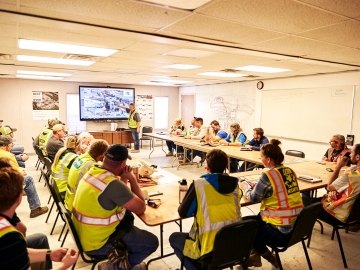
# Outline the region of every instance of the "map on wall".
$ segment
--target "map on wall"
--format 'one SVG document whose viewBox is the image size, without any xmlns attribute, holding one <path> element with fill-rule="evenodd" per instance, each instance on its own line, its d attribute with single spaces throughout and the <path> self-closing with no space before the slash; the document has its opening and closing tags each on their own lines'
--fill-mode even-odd
<svg viewBox="0 0 360 270">
<path fill-rule="evenodd" d="M 32 97 L 33 119 L 36 120 L 46 120 L 52 118 L 59 118 L 59 93 L 57 92 L 34 91 L 33 91 L 32 93 L 33 99 Z"/>
</svg>

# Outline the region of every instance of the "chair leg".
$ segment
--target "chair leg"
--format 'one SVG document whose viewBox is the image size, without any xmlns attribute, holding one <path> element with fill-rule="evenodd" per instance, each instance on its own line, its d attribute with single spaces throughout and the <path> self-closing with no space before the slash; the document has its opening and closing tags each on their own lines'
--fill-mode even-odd
<svg viewBox="0 0 360 270">
<path fill-rule="evenodd" d="M 61 246 L 62 248 L 64 244 L 66 239 L 69 232 L 69 229 L 67 229 L 64 236 L 63 240 L 61 244 Z"/>
<path fill-rule="evenodd" d="M 55 228 L 55 226 L 60 215 L 60 213 L 58 212 L 54 223 L 50 233 L 50 235 L 52 235 Z"/>
<path fill-rule="evenodd" d="M 59 238 L 58 236 L 58 241 L 61 241 L 61 237 L 63 233 L 66 226 L 66 224 L 65 222 L 60 233 Z"/>
<path fill-rule="evenodd" d="M 316 221 L 320 226 L 321 234 L 323 234 L 323 225 L 321 221 L 317 219 Z"/>
<path fill-rule="evenodd" d="M 283 269 L 280 258 L 279 253 L 275 251 L 276 258 L 278 263 L 278 266 L 280 270 L 284 270 Z"/>
<path fill-rule="evenodd" d="M 55 201 L 53 201 L 53 202 L 48 213 L 47 217 L 45 221 L 45 223 L 47 223 L 53 208 L 55 203 Z"/>
<path fill-rule="evenodd" d="M 335 230 L 338 241 L 339 246 L 342 258 L 344 266 L 344 268 L 348 268 L 347 263 L 344 252 L 343 248 L 342 243 L 338 229 L 333 228 L 335 229 L 333 230 Z"/>
<path fill-rule="evenodd" d="M 334 228 L 336 227 L 333 227 L 332 236 L 331 235 L 331 240 L 334 240 L 335 232 L 336 231 L 338 230 Z"/>
<path fill-rule="evenodd" d="M 309 268 L 309 270 L 312 270 L 312 266 L 311 263 L 307 250 L 305 243 L 305 242 L 303 239 L 302 242 L 301 240 L 302 244 L 306 258 Z"/>
<path fill-rule="evenodd" d="M 50 203 L 52 196 L 50 194 L 47 204 L 49 204 Z"/>
</svg>

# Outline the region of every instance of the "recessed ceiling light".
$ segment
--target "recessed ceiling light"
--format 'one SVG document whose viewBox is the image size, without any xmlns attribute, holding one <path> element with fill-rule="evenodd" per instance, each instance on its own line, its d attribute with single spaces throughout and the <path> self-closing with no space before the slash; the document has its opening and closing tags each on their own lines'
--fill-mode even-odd
<svg viewBox="0 0 360 270">
<path fill-rule="evenodd" d="M 16 78 L 29 79 L 46 80 L 63 80 L 64 78 L 65 77 L 53 76 L 46 76 L 34 75 L 18 74 L 17 73 Z"/>
<path fill-rule="evenodd" d="M 92 47 L 86 46 L 74 45 L 62 43 L 50 42 L 31 40 L 23 39 L 19 39 L 18 44 L 19 48 L 33 50 L 42 51 L 57 52 L 73 54 L 86 55 L 105 57 L 109 56 L 119 51 L 118 50 L 112 49 Z"/>
<path fill-rule="evenodd" d="M 263 66 L 251 65 L 247 65 L 249 66 L 245 66 L 234 68 L 236 70 L 248 71 L 253 72 L 270 73 L 277 73 L 290 71 L 290 69 L 278 68 Z"/>
<path fill-rule="evenodd" d="M 89 65 L 91 65 L 95 63 L 95 61 L 83 60 L 64 59 L 60 58 L 42 57 L 36 56 L 18 55 L 17 58 L 18 61 L 34 62 L 45 63 L 55 64 L 68 65 L 91 66 Z"/>
<path fill-rule="evenodd" d="M 174 65 L 170 65 L 164 66 L 164 68 L 168 68 L 177 69 L 188 70 L 200 68 L 201 66 L 196 65 L 184 64 L 172 64 Z"/>
<path fill-rule="evenodd" d="M 204 72 L 202 73 L 197 74 L 200 75 L 206 76 L 219 77 L 228 77 L 230 78 L 241 77 L 248 76 L 244 74 L 233 73 L 231 72 Z"/>
<path fill-rule="evenodd" d="M 44 76 L 67 77 L 73 75 L 71 74 L 66 73 L 52 72 L 34 71 L 21 70 L 17 70 L 17 74 L 30 75 Z"/>
</svg>

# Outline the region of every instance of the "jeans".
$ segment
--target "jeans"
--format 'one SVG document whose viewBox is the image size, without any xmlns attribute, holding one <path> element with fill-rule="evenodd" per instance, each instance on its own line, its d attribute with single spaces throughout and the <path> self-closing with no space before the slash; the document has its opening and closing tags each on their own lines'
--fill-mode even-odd
<svg viewBox="0 0 360 270">
<path fill-rule="evenodd" d="M 197 270 L 197 268 L 194 264 L 194 261 L 187 257 L 184 257 L 183 252 L 184 244 L 185 246 L 185 241 L 188 235 L 188 233 L 177 232 L 170 234 L 169 241 L 172 248 L 173 248 L 176 255 L 180 260 L 183 260 L 183 264 L 186 270 Z"/>
<path fill-rule="evenodd" d="M 39 233 L 27 236 L 26 237 L 27 248 L 40 249 L 50 249 L 50 248 L 47 237 L 45 234 L 44 234 Z M 31 269 L 52 269 L 52 263 L 51 261 L 49 262 L 43 262 L 39 263 L 31 264 Z M 46 267 L 45 265 L 46 263 Z"/>
<path fill-rule="evenodd" d="M 17 144 L 13 146 L 11 150 L 11 154 L 12 152 L 16 157 L 16 155 L 23 154 L 24 152 L 24 147 L 20 145 L 17 145 Z"/>
<path fill-rule="evenodd" d="M 24 190 L 27 196 L 28 203 L 31 211 L 41 206 L 40 200 L 38 195 L 36 189 L 33 178 L 30 176 L 28 175 L 24 177 Z"/>
<path fill-rule="evenodd" d="M 134 266 L 140 263 L 157 249 L 159 244 L 157 237 L 148 231 L 142 230 L 134 226 L 123 236 L 122 240 L 125 244 L 128 251 L 128 255 L 130 265 Z M 93 255 L 106 255 L 108 251 L 111 247 L 111 241 L 110 241 L 99 249 L 94 251 L 87 252 L 88 254 Z"/>
<path fill-rule="evenodd" d="M 189 149 L 186 154 L 186 156 L 187 160 L 192 161 L 192 159 L 196 157 L 197 156 L 198 156 L 202 159 L 204 159 L 204 158 L 206 154 L 207 153 L 202 152 L 198 150 L 194 150 L 190 151 L 192 150 Z M 191 153 L 192 152 L 192 155 Z"/>
<path fill-rule="evenodd" d="M 168 148 L 168 151 L 171 152 L 175 151 L 176 150 L 176 146 L 174 142 L 169 140 L 166 140 L 166 144 Z"/>
<path fill-rule="evenodd" d="M 137 128 L 130 128 L 133 140 L 134 140 L 134 148 L 135 150 L 139 150 L 140 142 L 139 135 L 139 131 L 138 133 Z"/>
<path fill-rule="evenodd" d="M 238 164 L 238 160 L 234 158 L 230 158 L 230 173 L 238 172 L 239 171 Z"/>
</svg>

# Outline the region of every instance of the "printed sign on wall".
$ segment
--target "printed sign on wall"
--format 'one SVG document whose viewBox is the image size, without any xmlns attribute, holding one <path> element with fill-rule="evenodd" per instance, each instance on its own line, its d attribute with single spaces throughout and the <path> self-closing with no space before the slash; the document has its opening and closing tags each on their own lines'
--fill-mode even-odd
<svg viewBox="0 0 360 270">
<path fill-rule="evenodd" d="M 33 97 L 32 101 L 33 113 L 33 119 L 36 120 L 46 120 L 52 118 L 59 118 L 59 93 L 57 92 L 34 91 L 33 91 L 32 93 Z"/>
</svg>

